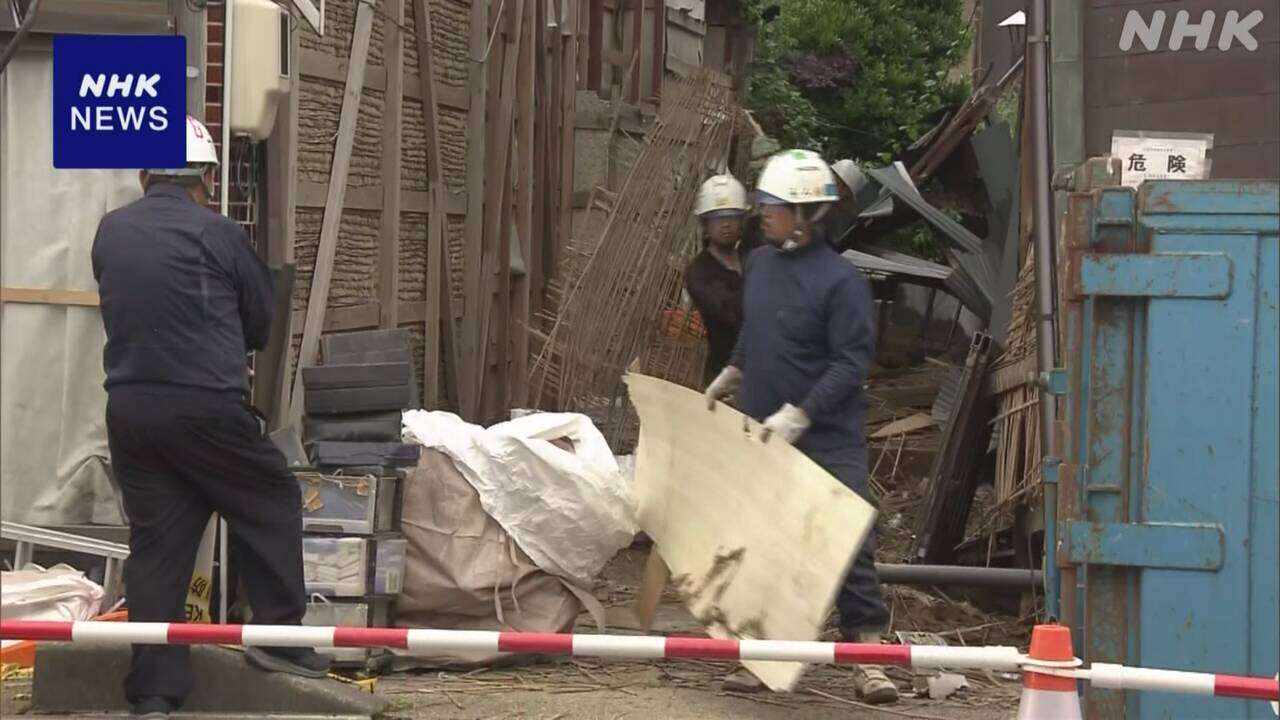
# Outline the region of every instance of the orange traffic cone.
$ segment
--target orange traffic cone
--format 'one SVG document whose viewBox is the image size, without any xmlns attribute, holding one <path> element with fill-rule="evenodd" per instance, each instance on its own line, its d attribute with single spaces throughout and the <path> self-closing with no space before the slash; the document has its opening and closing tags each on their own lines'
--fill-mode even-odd
<svg viewBox="0 0 1280 720">
<path fill-rule="evenodd" d="M 1082 715 L 1074 678 L 1051 675 L 1024 670 L 1022 692 L 1017 720 L 1081 720 Z M 1057 625 L 1038 625 L 1034 628 L 1029 655 L 1031 659 L 1067 667 L 1075 665 L 1070 630 Z"/>
</svg>

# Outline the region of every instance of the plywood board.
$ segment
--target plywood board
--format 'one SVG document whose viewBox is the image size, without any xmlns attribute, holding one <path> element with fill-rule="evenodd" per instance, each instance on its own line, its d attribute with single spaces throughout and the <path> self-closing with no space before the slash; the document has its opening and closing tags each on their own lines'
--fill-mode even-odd
<svg viewBox="0 0 1280 720">
<path fill-rule="evenodd" d="M 875 509 L 801 453 L 780 441 L 761 442 L 758 424 L 724 404 L 709 412 L 700 393 L 659 379 L 633 373 L 626 376 L 630 397 L 641 418 L 635 485 L 641 529 L 653 539 L 686 605 L 712 636 L 750 639 L 813 640 L 820 636 L 845 573 L 874 522 Z M 775 691 L 790 691 L 805 669 L 801 663 L 745 662 L 745 666 Z"/>
<path fill-rule="evenodd" d="M 869 435 L 869 439 L 882 439 L 912 433 L 935 425 L 935 421 L 929 413 L 917 413 L 889 423 Z"/>
</svg>

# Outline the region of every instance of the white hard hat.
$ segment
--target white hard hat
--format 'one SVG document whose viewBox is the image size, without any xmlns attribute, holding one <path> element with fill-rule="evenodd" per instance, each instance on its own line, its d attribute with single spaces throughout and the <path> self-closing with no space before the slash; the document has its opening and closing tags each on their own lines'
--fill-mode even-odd
<svg viewBox="0 0 1280 720">
<path fill-rule="evenodd" d="M 711 177 L 702 184 L 697 195 L 694 211 L 695 216 L 702 216 L 714 212 L 745 213 L 748 209 L 745 187 L 729 173 Z"/>
<path fill-rule="evenodd" d="M 210 165 L 215 166 L 219 165 L 218 153 L 211 134 L 205 125 L 190 115 L 186 115 L 186 166 L 177 168 L 148 169 L 147 174 L 158 176 L 193 176 L 198 177 L 203 175 Z"/>
<path fill-rule="evenodd" d="M 835 175 L 839 178 L 852 194 L 856 196 L 859 192 L 867 183 L 866 177 L 858 165 L 850 159 L 842 159 L 833 164 L 831 169 Z"/>
<path fill-rule="evenodd" d="M 217 149 L 211 134 L 205 125 L 190 115 L 186 116 L 186 163 L 191 164 L 219 164 Z"/>
<path fill-rule="evenodd" d="M 757 181 L 756 190 L 777 202 L 788 204 L 806 204 L 834 202 L 839 200 L 835 176 L 826 163 L 818 154 L 805 150 L 794 149 L 775 154 L 767 163 Z"/>
</svg>

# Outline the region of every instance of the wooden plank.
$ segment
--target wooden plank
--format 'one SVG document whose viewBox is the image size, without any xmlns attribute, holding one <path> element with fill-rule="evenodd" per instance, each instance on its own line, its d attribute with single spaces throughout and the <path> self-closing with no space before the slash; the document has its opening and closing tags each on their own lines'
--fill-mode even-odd
<svg viewBox="0 0 1280 720">
<path fill-rule="evenodd" d="M 488 98 L 488 64 L 491 59 L 485 56 L 490 26 L 488 0 L 471 0 L 469 47 L 470 65 L 468 82 L 469 96 L 474 99 L 469 110 L 467 134 L 467 178 L 468 206 L 463 263 L 464 284 L 463 301 L 463 322 L 458 334 L 459 410 L 465 415 L 477 404 L 472 392 L 479 386 L 475 375 L 483 372 L 477 363 L 481 287 L 484 232 L 486 149 L 486 108 L 483 100 Z"/>
<path fill-rule="evenodd" d="M 570 60 L 576 56 L 578 45 L 576 24 L 561 29 L 564 42 L 561 85 L 563 94 L 561 98 L 561 135 L 559 149 L 561 153 L 559 184 L 559 230 L 558 245 L 561 249 L 568 245 L 572 232 L 573 211 L 571 205 L 574 185 L 575 149 L 575 130 L 572 123 L 576 112 L 576 83 L 574 75 L 575 66 Z M 571 14 L 568 21 L 573 22 L 577 18 Z"/>
<path fill-rule="evenodd" d="M 352 210 L 381 211 L 384 197 L 381 189 L 376 187 L 348 188 L 344 208 Z M 296 207 L 313 208 L 325 207 L 328 192 L 326 183 L 300 182 L 297 184 Z M 407 212 L 430 214 L 435 202 L 430 186 L 427 191 L 401 190 L 401 212 Z M 447 215 L 467 215 L 467 195 L 462 193 L 452 193 L 441 183 L 443 199 Z"/>
<path fill-rule="evenodd" d="M 665 0 L 654 0 L 653 16 L 655 20 L 653 31 L 654 36 L 652 64 L 651 68 L 653 92 L 650 97 L 656 99 L 661 96 L 665 65 L 664 61 L 666 56 L 666 11 Z"/>
<path fill-rule="evenodd" d="M 350 60 L 332 166 L 330 171 L 329 186 L 316 257 L 296 373 L 293 379 L 288 418 L 299 422 L 303 411 L 302 368 L 311 365 L 316 357 L 331 283 L 340 222 L 344 202 L 370 40 L 374 10 L 371 4 L 359 3 L 354 27 Z"/>
<path fill-rule="evenodd" d="M 400 225 L 401 197 L 401 162 L 405 60 L 403 26 L 405 15 L 405 0 L 387 0 L 384 11 L 388 19 L 384 31 L 384 58 L 387 80 L 384 98 L 383 121 L 381 139 L 381 188 L 383 196 L 380 223 L 378 271 L 378 289 L 381 311 L 379 326 L 383 328 L 396 328 L 398 324 Z"/>
<path fill-rule="evenodd" d="M 516 227 L 519 245 L 518 256 L 523 261 L 523 274 L 511 277 L 509 331 L 513 334 L 508 386 L 510 390 L 507 405 L 511 407 L 528 407 L 529 337 L 527 329 L 531 321 L 530 302 L 530 267 L 533 248 L 533 204 L 535 119 L 536 45 L 538 22 L 537 3 L 531 1 L 526 3 L 521 42 L 517 100 L 518 104 L 517 169 Z"/>
<path fill-rule="evenodd" d="M 413 0 L 417 31 L 415 39 L 420 63 L 420 83 L 426 129 L 428 175 L 431 191 L 431 210 L 428 220 L 425 338 L 423 383 L 425 407 L 432 409 L 442 406 L 439 384 L 443 344 L 449 372 L 456 380 L 448 384 L 455 399 L 459 396 L 456 381 L 459 363 L 455 326 L 458 316 L 454 307 L 446 235 L 445 209 L 448 200 L 443 175 L 439 127 L 439 102 L 431 43 L 433 24 L 427 0 Z M 449 309 L 447 318 L 442 318 L 442 310 Z"/>
<path fill-rule="evenodd" d="M 644 0 L 631 0 L 633 13 L 632 18 L 632 56 L 642 56 L 642 50 L 645 2 Z M 639 102 L 642 93 L 641 80 L 641 65 L 637 64 L 631 68 L 631 93 L 630 98 L 631 102 Z"/>
<path fill-rule="evenodd" d="M 346 61 L 323 52 L 312 49 L 301 49 L 296 56 L 299 61 L 299 73 L 303 76 L 335 82 L 344 82 L 348 70 Z M 459 88 L 437 85 L 436 96 L 438 104 L 458 110 L 468 110 L 470 106 L 470 99 L 467 93 Z M 427 96 L 422 88 L 423 82 L 422 74 L 406 70 L 404 77 L 404 91 L 406 97 L 421 100 Z M 387 74 L 384 68 L 376 66 L 366 66 L 364 86 L 376 90 L 385 91 L 387 86 Z"/>
<path fill-rule="evenodd" d="M 76 290 L 60 290 L 17 288 L 0 288 L 0 303 L 33 304 L 95 307 L 99 306 L 99 296 L 96 291 Z"/>
<path fill-rule="evenodd" d="M 372 302 L 356 305 L 330 308 L 327 312 L 323 332 L 340 332 L 378 328 L 381 315 L 380 302 Z M 425 301 L 400 301 L 398 305 L 397 316 L 401 327 L 412 325 L 424 322 L 427 311 Z M 301 328 L 305 318 L 305 311 L 297 310 L 292 313 L 294 327 Z M 302 333 L 300 329 L 292 333 L 295 338 Z"/>
<path fill-rule="evenodd" d="M 850 561 L 874 525 L 875 509 L 792 446 L 779 441 L 760 442 L 758 424 L 722 403 L 709 412 L 700 393 L 659 379 L 631 373 L 625 379 L 641 422 L 634 488 L 640 528 L 653 539 L 686 605 L 712 637 L 801 640 L 816 639 L 821 635 Z M 742 663 L 775 691 L 792 690 L 804 668 L 801 663 L 747 662 Z"/>
<path fill-rule="evenodd" d="M 651 549 L 644 568 L 640 586 L 636 596 L 634 608 L 639 630 L 646 633 L 652 630 L 657 609 L 664 591 L 672 574 L 655 545 Z"/>
<path fill-rule="evenodd" d="M 588 0 L 590 4 L 589 8 L 587 68 L 586 81 L 588 90 L 601 92 L 603 62 L 604 12 L 604 0 Z"/>
<path fill-rule="evenodd" d="M 868 439 L 880 439 L 909 434 L 935 425 L 934 419 L 927 413 L 917 413 L 889 423 L 868 435 Z"/>
<path fill-rule="evenodd" d="M 519 31 L 508 33 L 504 45 L 496 113 L 490 117 L 493 124 L 488 158 L 490 163 L 486 186 L 484 274 L 486 289 L 482 292 L 478 350 L 479 370 L 476 374 L 474 393 L 476 400 L 475 417 L 485 419 L 482 411 L 489 409 L 483 407 L 483 383 L 489 369 L 489 350 L 494 308 L 498 308 L 505 319 L 507 312 L 506 299 L 500 296 L 496 300 L 487 288 L 490 281 L 497 280 L 499 295 L 503 288 L 502 266 L 509 264 L 511 163 L 512 128 L 520 45 Z M 523 19 L 524 0 L 514 0 L 513 19 Z M 506 368 L 501 369 L 499 383 L 505 382 Z M 501 399 L 500 386 L 495 397 Z M 504 347 L 498 359 L 505 357 Z"/>
</svg>

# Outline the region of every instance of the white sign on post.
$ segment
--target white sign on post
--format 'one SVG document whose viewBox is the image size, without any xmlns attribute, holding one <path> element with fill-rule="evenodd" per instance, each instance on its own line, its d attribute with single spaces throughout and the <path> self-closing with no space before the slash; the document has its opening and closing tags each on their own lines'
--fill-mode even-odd
<svg viewBox="0 0 1280 720">
<path fill-rule="evenodd" d="M 1163 179 L 1208 179 L 1210 172 L 1210 159 L 1206 156 L 1213 145 L 1213 133 L 1152 132 L 1115 130 L 1112 136 L 1111 155 L 1122 160 L 1122 185 L 1137 188 L 1143 181 Z"/>
</svg>

